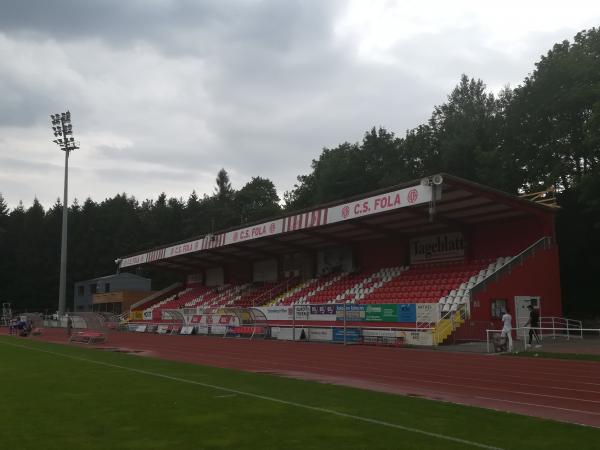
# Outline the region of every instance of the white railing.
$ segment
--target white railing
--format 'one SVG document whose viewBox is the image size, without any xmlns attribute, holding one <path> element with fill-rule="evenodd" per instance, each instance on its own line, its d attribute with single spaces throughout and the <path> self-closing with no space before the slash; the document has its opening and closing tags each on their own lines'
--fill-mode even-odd
<svg viewBox="0 0 600 450">
<path fill-rule="evenodd" d="M 600 329 L 592 328 L 578 328 L 573 335 L 573 328 L 545 327 L 525 327 L 513 328 L 511 331 L 515 337 L 513 340 L 514 350 L 518 350 L 517 345 L 523 350 L 530 348 L 529 343 L 529 336 L 530 330 L 538 331 L 540 343 L 543 343 L 543 339 L 552 336 L 553 340 L 557 337 L 564 337 L 567 341 L 571 337 L 583 338 L 584 332 L 587 337 L 593 337 L 600 338 Z M 501 334 L 502 329 L 486 329 L 486 347 L 488 354 L 491 348 L 490 345 L 494 336 Z M 532 342 L 538 343 L 534 336 Z M 536 347 L 542 347 L 544 344 L 535 346 Z M 599 342 L 596 339 L 595 343 Z"/>
<path fill-rule="evenodd" d="M 561 317 L 540 317 L 540 325 L 544 330 L 549 329 L 547 333 L 541 332 L 542 335 L 554 338 L 559 337 L 565 337 L 569 339 L 572 337 L 583 338 L 583 330 L 582 321 L 578 320 Z"/>
</svg>

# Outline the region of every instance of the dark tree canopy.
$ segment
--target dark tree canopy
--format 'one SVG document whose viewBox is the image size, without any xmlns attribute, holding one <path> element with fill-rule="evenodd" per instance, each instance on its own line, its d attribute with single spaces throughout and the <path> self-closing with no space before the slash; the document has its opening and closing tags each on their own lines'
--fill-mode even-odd
<svg viewBox="0 0 600 450">
<path fill-rule="evenodd" d="M 250 181 L 238 191 L 235 196 L 235 209 L 240 215 L 240 223 L 253 222 L 261 219 L 275 216 L 281 212 L 281 208 L 279 204 L 279 198 L 275 187 L 272 181 L 261 177 L 253 177 Z"/>
</svg>

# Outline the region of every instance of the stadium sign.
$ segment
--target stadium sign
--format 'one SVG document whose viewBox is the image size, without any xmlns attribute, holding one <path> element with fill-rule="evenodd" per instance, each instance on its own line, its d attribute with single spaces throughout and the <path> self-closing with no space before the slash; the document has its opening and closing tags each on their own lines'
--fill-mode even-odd
<svg viewBox="0 0 600 450">
<path fill-rule="evenodd" d="M 327 223 L 329 224 L 393 210 L 404 207 L 420 204 L 431 201 L 432 197 L 432 190 L 431 186 L 416 185 L 412 187 L 399 190 L 336 206 L 328 209 L 327 218 Z"/>
<path fill-rule="evenodd" d="M 449 233 L 423 237 L 412 239 L 409 242 L 411 263 L 421 263 L 425 262 L 458 259 L 464 258 L 465 254 L 465 240 L 463 234 L 458 231 L 453 233 Z"/>
<path fill-rule="evenodd" d="M 268 222 L 224 233 L 207 235 L 200 239 L 182 243 L 136 255 L 119 260 L 120 267 L 123 268 L 201 251 L 275 235 L 344 221 L 429 202 L 432 198 L 432 186 L 418 185 L 327 208 L 322 208 L 282 218 Z"/>
<path fill-rule="evenodd" d="M 277 220 L 242 229 L 229 232 L 225 234 L 224 244 L 227 245 L 273 235 L 282 233 L 282 219 Z"/>
</svg>

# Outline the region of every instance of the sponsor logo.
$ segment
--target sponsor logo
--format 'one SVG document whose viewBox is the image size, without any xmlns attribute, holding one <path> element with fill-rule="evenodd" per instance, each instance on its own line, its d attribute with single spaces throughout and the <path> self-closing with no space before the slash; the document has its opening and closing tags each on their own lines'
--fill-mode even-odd
<svg viewBox="0 0 600 450">
<path fill-rule="evenodd" d="M 407 197 L 407 199 L 408 203 L 412 204 L 416 202 L 418 198 L 418 194 L 419 196 L 417 189 L 412 189 L 408 192 Z"/>
<path fill-rule="evenodd" d="M 236 230 L 233 234 L 233 240 L 234 242 L 238 240 L 238 233 Z"/>
<path fill-rule="evenodd" d="M 419 259 L 431 259 L 437 256 L 439 257 L 450 256 L 464 256 L 465 244 L 463 235 L 459 233 L 448 233 L 450 234 L 440 235 L 411 240 L 411 257 Z"/>
<path fill-rule="evenodd" d="M 258 225 L 254 227 L 245 229 L 239 231 L 239 240 L 245 240 L 258 238 L 275 232 L 275 225 L 273 222 L 268 229 L 266 224 Z"/>
<path fill-rule="evenodd" d="M 347 218 L 348 217 L 350 213 L 350 209 L 349 206 L 344 206 L 342 210 L 342 216 L 343 218 Z"/>
</svg>

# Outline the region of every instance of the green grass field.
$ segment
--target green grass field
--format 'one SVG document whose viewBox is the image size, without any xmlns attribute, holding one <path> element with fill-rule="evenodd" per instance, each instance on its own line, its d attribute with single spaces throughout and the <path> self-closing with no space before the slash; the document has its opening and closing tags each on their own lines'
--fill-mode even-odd
<svg viewBox="0 0 600 450">
<path fill-rule="evenodd" d="M 222 449 L 459 449 L 482 448 L 525 449 L 597 449 L 600 435 L 597 429 L 469 407 L 278 377 L 174 362 L 72 346 L 64 346 L 2 336 L 0 340 L 1 449 Z"/>
</svg>

